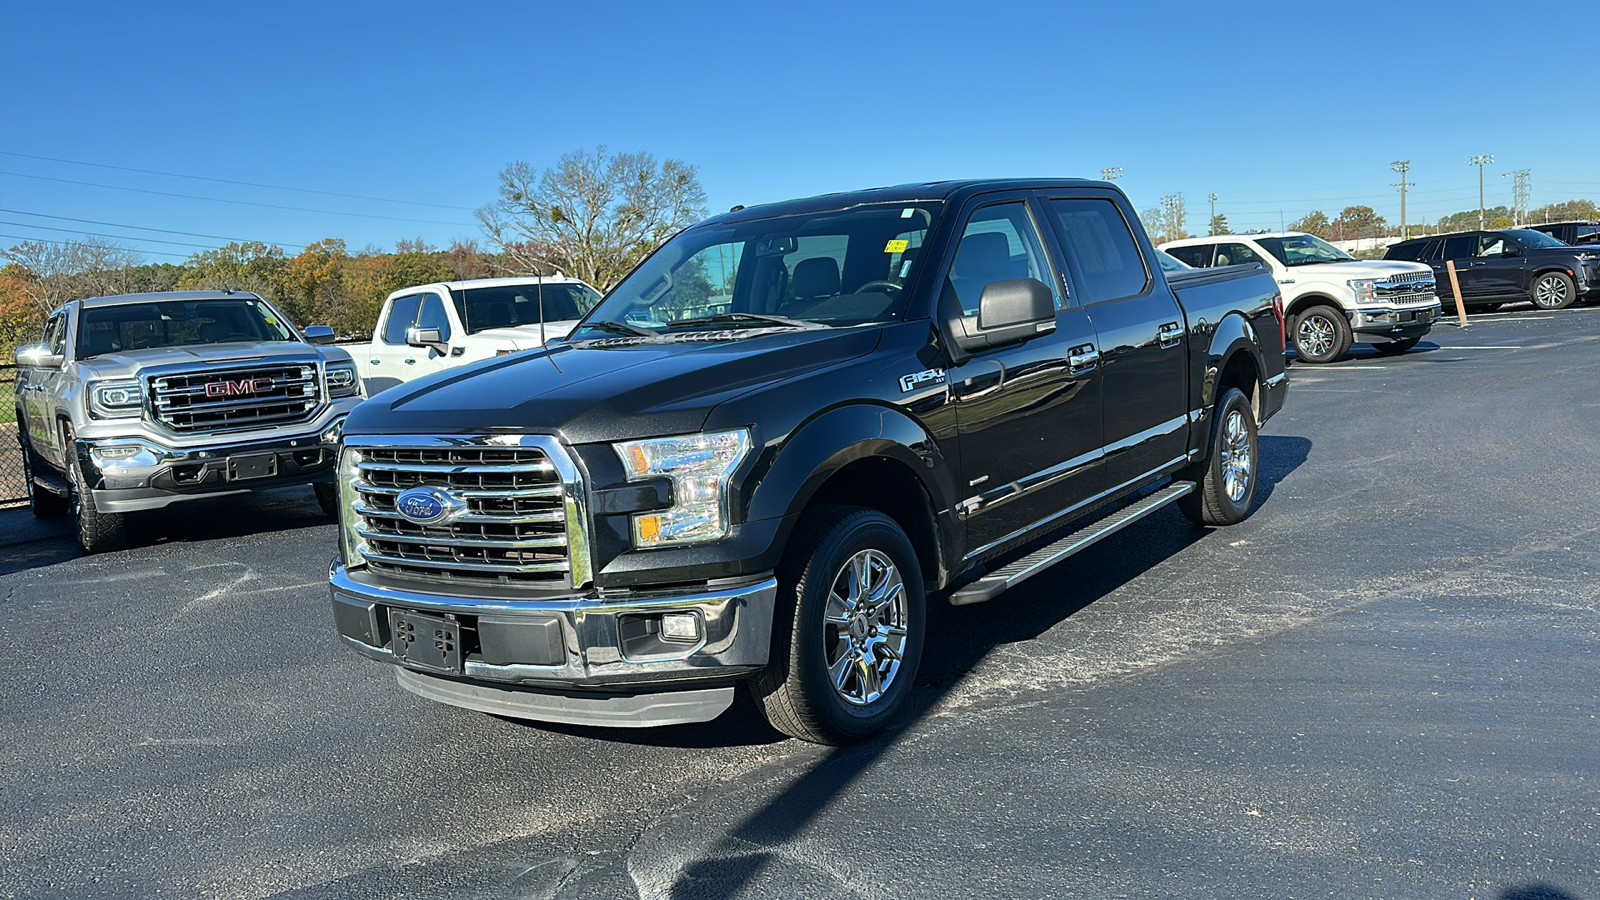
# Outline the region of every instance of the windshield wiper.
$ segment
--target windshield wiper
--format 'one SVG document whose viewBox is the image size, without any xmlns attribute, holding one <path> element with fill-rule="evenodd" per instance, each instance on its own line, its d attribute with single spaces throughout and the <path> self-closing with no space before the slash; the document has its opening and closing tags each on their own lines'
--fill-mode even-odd
<svg viewBox="0 0 1600 900">
<path fill-rule="evenodd" d="M 642 337 L 658 338 L 660 333 L 622 321 L 602 320 L 586 322 L 580 327 Z"/>
<path fill-rule="evenodd" d="M 808 329 L 831 327 L 820 323 L 794 319 L 777 315 L 731 312 L 678 320 L 667 324 L 669 329 L 679 326 L 691 326 L 705 324 L 749 323 L 754 324 L 773 324 L 788 327 Z"/>
</svg>

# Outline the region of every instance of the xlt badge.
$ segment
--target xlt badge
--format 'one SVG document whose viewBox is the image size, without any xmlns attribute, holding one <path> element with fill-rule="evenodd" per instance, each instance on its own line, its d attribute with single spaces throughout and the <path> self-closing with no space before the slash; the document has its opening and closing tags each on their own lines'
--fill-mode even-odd
<svg viewBox="0 0 1600 900">
<path fill-rule="evenodd" d="M 946 380 L 945 370 L 938 368 L 934 368 L 901 376 L 899 382 L 902 392 L 909 392 L 918 387 L 929 384 L 943 384 Z"/>
</svg>

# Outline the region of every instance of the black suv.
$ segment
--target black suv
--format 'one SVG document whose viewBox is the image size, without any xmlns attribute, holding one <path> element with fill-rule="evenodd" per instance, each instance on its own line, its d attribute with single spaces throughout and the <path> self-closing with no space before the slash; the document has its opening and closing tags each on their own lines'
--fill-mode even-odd
<svg viewBox="0 0 1600 900">
<path fill-rule="evenodd" d="M 1449 281 L 1446 262 L 1453 260 L 1465 307 L 1482 311 L 1493 310 L 1506 302 L 1528 300 L 1541 309 L 1561 309 L 1579 300 L 1600 298 L 1600 249 L 1570 246 L 1549 235 L 1529 229 L 1506 229 L 1431 236 L 1397 243 L 1388 249 L 1384 258 L 1427 263 L 1436 271 L 1442 300 L 1449 296 Z"/>
<path fill-rule="evenodd" d="M 1563 222 L 1528 225 L 1528 229 L 1544 233 L 1571 245 L 1600 244 L 1600 222 L 1582 221 Z"/>
</svg>

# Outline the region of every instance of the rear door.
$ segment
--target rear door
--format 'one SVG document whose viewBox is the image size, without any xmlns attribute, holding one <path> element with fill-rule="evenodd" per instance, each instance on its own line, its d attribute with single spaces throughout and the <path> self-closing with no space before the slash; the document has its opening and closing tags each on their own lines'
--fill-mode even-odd
<svg viewBox="0 0 1600 900">
<path fill-rule="evenodd" d="M 1166 283 L 1148 263 L 1123 208 L 1108 192 L 1051 192 L 1046 198 L 1054 231 L 1062 247 L 1079 301 L 1085 308 L 1097 334 L 1102 374 L 1106 482 L 1109 488 L 1118 488 L 1186 458 L 1189 437 L 1187 327 L 1181 308 Z"/>
<path fill-rule="evenodd" d="M 1090 498 L 1103 489 L 1101 378 L 1093 357 L 1096 338 L 1084 310 L 1069 297 L 1044 245 L 1038 221 L 1044 212 L 1023 193 L 985 195 L 969 207 L 962 234 L 942 282 L 941 315 L 977 314 L 983 289 L 990 283 L 1032 277 L 1051 287 L 1057 305 L 1056 331 L 1033 339 L 980 352 L 946 373 L 957 412 L 962 476 L 968 494 L 959 507 L 974 555 L 1027 532 L 1032 526 Z"/>
<path fill-rule="evenodd" d="M 1435 271 L 1437 283 L 1441 286 L 1441 299 L 1444 299 L 1449 290 L 1450 281 L 1447 263 L 1453 262 L 1463 297 L 1470 298 L 1475 295 L 1467 273 L 1469 264 L 1475 255 L 1478 237 L 1476 233 L 1449 236 L 1443 239 L 1442 248 L 1428 262 Z"/>
</svg>

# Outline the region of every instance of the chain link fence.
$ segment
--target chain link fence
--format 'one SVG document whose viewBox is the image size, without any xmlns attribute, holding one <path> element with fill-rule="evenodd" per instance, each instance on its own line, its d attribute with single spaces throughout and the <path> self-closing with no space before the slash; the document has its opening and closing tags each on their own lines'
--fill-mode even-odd
<svg viewBox="0 0 1600 900">
<path fill-rule="evenodd" d="M 26 489 L 17 430 L 15 388 L 17 369 L 11 365 L 0 365 L 0 508 L 26 502 Z"/>
</svg>

